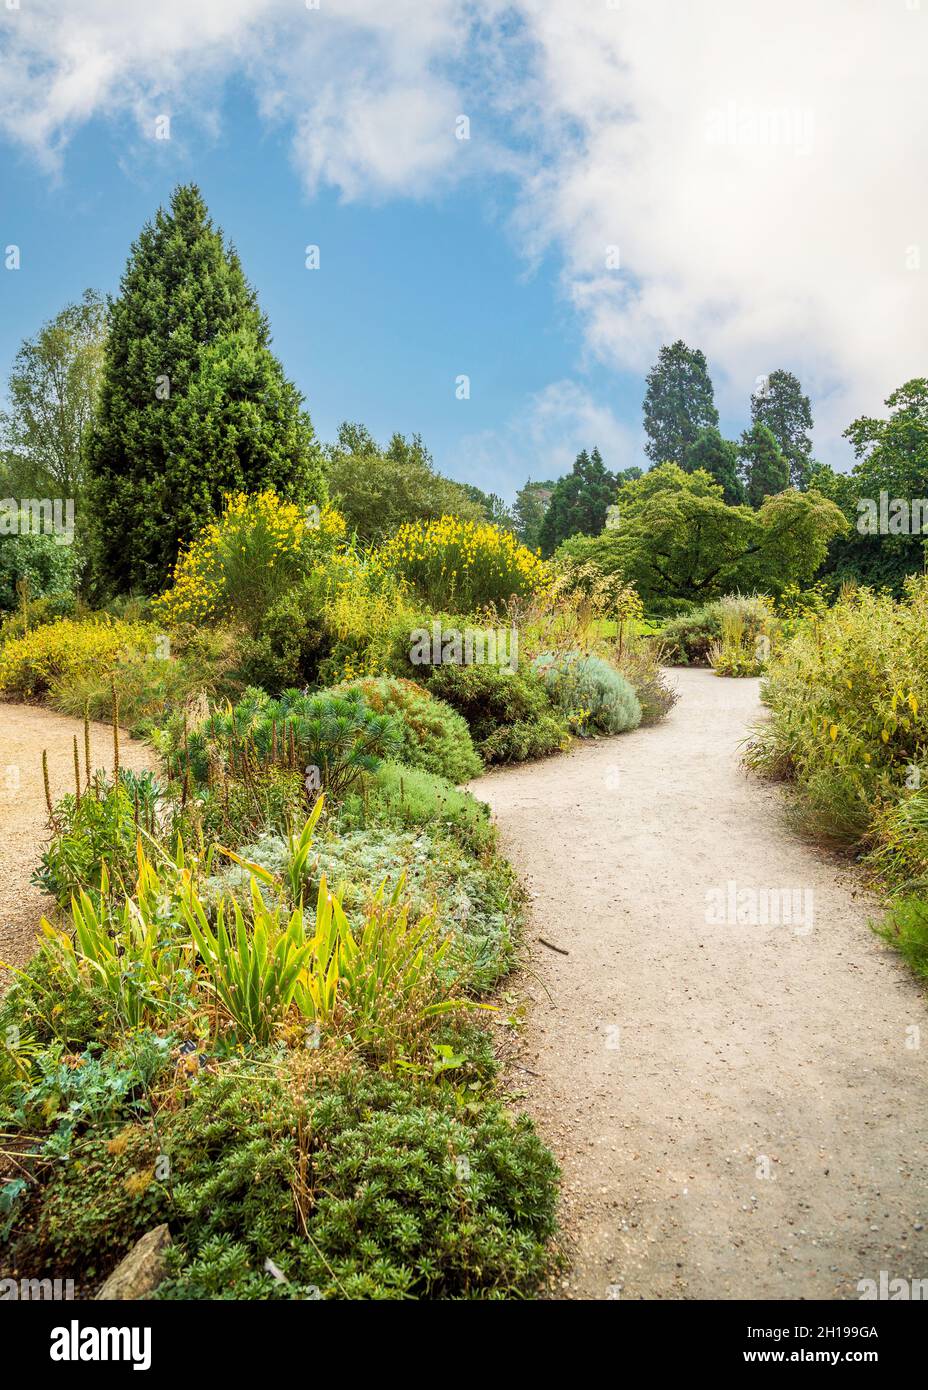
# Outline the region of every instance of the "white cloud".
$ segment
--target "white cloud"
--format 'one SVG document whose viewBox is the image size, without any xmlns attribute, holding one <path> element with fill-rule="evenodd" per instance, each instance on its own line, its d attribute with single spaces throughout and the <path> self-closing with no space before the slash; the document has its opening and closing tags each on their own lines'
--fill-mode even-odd
<svg viewBox="0 0 928 1390">
<path fill-rule="evenodd" d="M 93 116 L 135 116 L 144 131 L 161 112 L 192 112 L 200 119 L 214 115 L 222 78 L 243 73 L 252 83 L 263 115 L 292 124 L 296 165 L 310 193 L 323 183 L 336 187 L 347 197 L 428 192 L 462 165 L 454 128 L 467 83 L 457 81 L 486 43 L 486 35 L 463 22 L 455 0 L 392 0 L 388 6 L 372 0 L 323 0 L 317 10 L 293 0 L 159 0 L 156 5 L 127 4 L 125 0 L 82 0 L 63 11 L 62 0 L 28 0 L 20 10 L 5 13 L 0 74 L 6 99 L 0 112 L 0 128 L 53 171 L 59 169 L 63 150 L 76 129 Z M 480 18 L 493 22 L 498 0 L 479 0 Z M 482 154 L 492 160 L 492 148 L 486 141 Z"/>
<path fill-rule="evenodd" d="M 920 174 L 928 125 L 928 9 L 855 0 L 783 0 L 773 7 L 758 0 L 623 0 L 617 8 L 566 0 L 525 0 L 547 103 L 539 110 L 547 149 L 545 175 L 523 200 L 519 225 L 535 242 L 552 239 L 565 255 L 564 290 L 585 320 L 590 344 L 603 359 L 623 368 L 646 370 L 661 342 L 683 337 L 707 351 L 723 406 L 744 409 L 755 377 L 780 365 L 797 370 L 815 400 L 820 450 L 846 452 L 838 436 L 859 411 L 877 412 L 885 395 L 903 380 L 928 371 L 928 182 Z M 623 271 L 605 269 L 606 246 L 619 245 Z M 907 248 L 921 243 L 922 271 L 906 269 Z"/>
<path fill-rule="evenodd" d="M 640 437 L 575 381 L 566 379 L 552 383 L 527 399 L 522 409 L 499 430 L 488 430 L 463 437 L 454 452 L 438 461 L 442 470 L 485 489 L 511 498 L 529 474 L 535 481 L 554 479 L 570 471 L 578 452 L 598 447 L 607 467 L 613 472 L 643 461 Z"/>
<path fill-rule="evenodd" d="M 744 413 L 755 377 L 780 365 L 797 371 L 814 399 L 820 453 L 846 454 L 839 433 L 854 414 L 879 411 L 883 397 L 905 379 L 924 372 L 928 307 L 928 183 L 922 173 L 928 118 L 928 3 L 914 9 L 901 0 L 636 0 L 474 0 L 463 6 L 456 0 L 323 0 L 315 11 L 290 0 L 160 0 L 157 5 L 125 4 L 125 0 L 27 0 L 3 16 L 1 129 L 54 169 L 75 129 L 94 116 L 134 115 L 143 125 L 164 108 L 212 114 L 223 78 L 246 73 L 266 117 L 292 126 L 294 160 L 308 191 L 330 184 L 347 197 L 425 196 L 465 172 L 507 169 L 517 181 L 518 211 L 512 227 L 529 263 L 547 246 L 563 257 L 563 292 L 583 321 L 590 351 L 620 369 L 646 371 L 662 342 L 682 336 L 707 351 L 723 409 Z M 454 118 L 474 114 L 473 138 L 466 149 L 453 136 Z M 608 246 L 619 246 L 622 269 L 606 269 Z"/>
</svg>

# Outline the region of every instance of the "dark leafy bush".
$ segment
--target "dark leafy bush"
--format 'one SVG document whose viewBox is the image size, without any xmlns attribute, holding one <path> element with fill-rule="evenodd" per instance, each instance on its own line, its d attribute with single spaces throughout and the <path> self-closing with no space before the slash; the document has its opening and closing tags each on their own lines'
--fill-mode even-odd
<svg viewBox="0 0 928 1390">
<path fill-rule="evenodd" d="M 240 637 L 238 673 L 244 685 L 260 687 L 274 695 L 286 689 L 316 682 L 319 664 L 327 652 L 329 641 L 320 607 L 307 585 L 291 588 L 275 601 L 264 615 L 258 632 Z"/>
<path fill-rule="evenodd" d="M 26 532 L 22 534 L 0 535 L 0 611 L 9 612 L 16 608 L 21 594 L 33 599 L 66 598 L 71 595 L 76 577 L 74 545 L 61 543 L 53 534 Z M 21 514 L 21 528 L 33 524 L 28 511 Z"/>
<path fill-rule="evenodd" d="M 566 719 L 552 708 L 542 681 L 533 673 L 504 669 L 494 665 L 442 665 L 432 668 L 428 684 L 431 691 L 461 713 L 469 725 L 478 752 L 487 763 L 521 761 L 550 754 L 564 749 L 570 740 Z"/>
</svg>

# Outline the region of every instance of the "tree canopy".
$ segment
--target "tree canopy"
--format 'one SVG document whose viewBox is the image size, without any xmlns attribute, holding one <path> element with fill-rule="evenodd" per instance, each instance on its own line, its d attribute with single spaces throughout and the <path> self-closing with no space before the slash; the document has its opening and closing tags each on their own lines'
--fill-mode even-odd
<svg viewBox="0 0 928 1390">
<path fill-rule="evenodd" d="M 419 434 L 408 439 L 396 432 L 385 447 L 380 447 L 364 424 L 344 422 L 339 429 L 336 443 L 326 447 L 325 472 L 332 500 L 345 517 L 349 527 L 364 543 L 378 543 L 405 522 L 433 520 L 447 514 L 474 521 L 484 519 L 484 504 L 469 494 L 467 488 L 435 472 L 432 457 Z"/>
<path fill-rule="evenodd" d="M 917 511 L 911 503 L 928 499 L 928 379 L 918 378 L 908 381 L 887 398 L 888 418 L 860 417 L 844 432 L 854 449 L 857 460 L 850 474 L 841 474 L 822 464 L 812 467 L 812 485 L 835 501 L 851 525 L 847 536 L 833 542 L 826 569 L 839 582 L 847 578 L 876 587 L 888 587 L 898 596 L 907 575 L 924 570 L 927 538 L 919 529 Z M 869 531 L 857 522 L 871 509 L 880 510 L 881 495 L 885 496 L 885 512 L 896 498 L 902 503 L 910 525 Z"/>
<path fill-rule="evenodd" d="M 817 492 L 789 490 L 767 499 L 758 510 L 725 504 L 722 487 L 703 469 L 688 473 L 673 463 L 657 466 L 639 480 L 630 482 L 619 491 L 619 524 L 596 537 L 574 537 L 557 552 L 577 560 L 587 560 L 635 585 L 647 609 L 655 612 L 715 598 L 736 590 L 778 593 L 789 584 L 811 580 L 826 554 L 829 541 L 846 529 L 846 522 L 835 504 Z"/>
<path fill-rule="evenodd" d="M 745 500 L 744 485 L 739 473 L 739 457 L 738 446 L 733 442 L 724 439 L 717 428 L 711 426 L 701 429 L 693 442 L 686 448 L 682 465 L 684 470 L 691 473 L 700 470 L 707 472 L 721 485 L 725 501 L 732 505 L 739 505 Z"/>
<path fill-rule="evenodd" d="M 812 461 L 811 457 L 813 420 L 809 398 L 803 392 L 798 378 L 787 370 L 777 369 L 768 376 L 751 398 L 752 423 L 764 425 L 770 430 L 782 455 L 786 458 L 789 470 L 789 481 L 794 487 L 803 488 L 808 485 Z"/>
<path fill-rule="evenodd" d="M 778 447 L 777 442 L 769 428 L 761 423 L 755 423 L 751 430 L 743 433 L 739 450 L 744 481 L 744 493 L 746 501 L 754 508 L 759 508 L 767 497 L 778 494 L 789 486 L 789 463 Z"/>
<path fill-rule="evenodd" d="M 556 484 L 555 480 L 534 482 L 530 477 L 524 486 L 517 492 L 512 511 L 517 535 L 523 544 L 534 551 L 540 547 L 540 535 L 541 525 Z"/>
<path fill-rule="evenodd" d="M 0 448 L 4 458 L 5 488 L 9 487 L 17 497 L 73 498 L 78 507 L 84 491 L 84 447 L 101 379 L 106 333 L 107 307 L 103 297 L 88 289 L 79 303 L 67 305 L 33 337 L 24 341 L 14 360 L 8 384 L 9 407 L 0 416 Z"/>
</svg>

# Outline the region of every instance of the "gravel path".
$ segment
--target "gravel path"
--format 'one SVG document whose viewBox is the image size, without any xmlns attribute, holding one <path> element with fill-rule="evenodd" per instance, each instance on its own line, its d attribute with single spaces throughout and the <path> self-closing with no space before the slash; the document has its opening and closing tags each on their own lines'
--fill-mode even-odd
<svg viewBox="0 0 928 1390">
<path fill-rule="evenodd" d="M 42 750 L 48 749 L 49 778 L 53 801 L 74 788 L 73 736 L 77 734 L 82 768 L 84 759 L 84 723 L 41 707 L 0 703 L 0 960 L 21 967 L 33 954 L 40 918 L 54 907 L 53 900 L 29 882 L 49 834 L 42 771 Z M 107 724 L 91 724 L 91 758 L 95 767 L 112 769 L 112 731 Z M 122 765 L 137 770 L 154 765 L 151 750 L 121 732 L 120 751 Z M 0 971 L 0 992 L 9 984 L 9 972 Z"/>
<path fill-rule="evenodd" d="M 928 1017 L 925 994 L 899 958 L 868 930 L 875 909 L 855 869 L 797 840 L 782 826 L 779 791 L 739 769 L 739 743 L 761 711 L 756 681 L 722 681 L 706 671 L 684 670 L 672 675 L 683 698 L 662 726 L 580 747 L 568 756 L 490 774 L 473 788 L 493 806 L 506 850 L 532 893 L 530 1009 L 511 1082 L 564 1166 L 563 1221 L 572 1268 L 551 1296 L 582 1298 L 858 1298 L 859 1279 L 928 1278 L 928 1198 L 926 1076 Z M 805 910 L 789 924 L 762 924 L 760 890 L 800 889 Z M 558 954 L 538 942 L 539 936 L 570 953 Z M 736 893 L 734 921 L 725 904 Z"/>
</svg>

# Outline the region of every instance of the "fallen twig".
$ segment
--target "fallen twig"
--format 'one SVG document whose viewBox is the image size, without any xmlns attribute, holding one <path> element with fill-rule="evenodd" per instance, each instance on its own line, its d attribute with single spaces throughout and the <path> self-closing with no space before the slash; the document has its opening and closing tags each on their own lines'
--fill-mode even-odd
<svg viewBox="0 0 928 1390">
<path fill-rule="evenodd" d="M 569 955 L 569 950 L 566 949 L 552 943 L 543 937 L 539 936 L 537 939 L 541 944 L 558 953 L 565 955 Z"/>
</svg>

